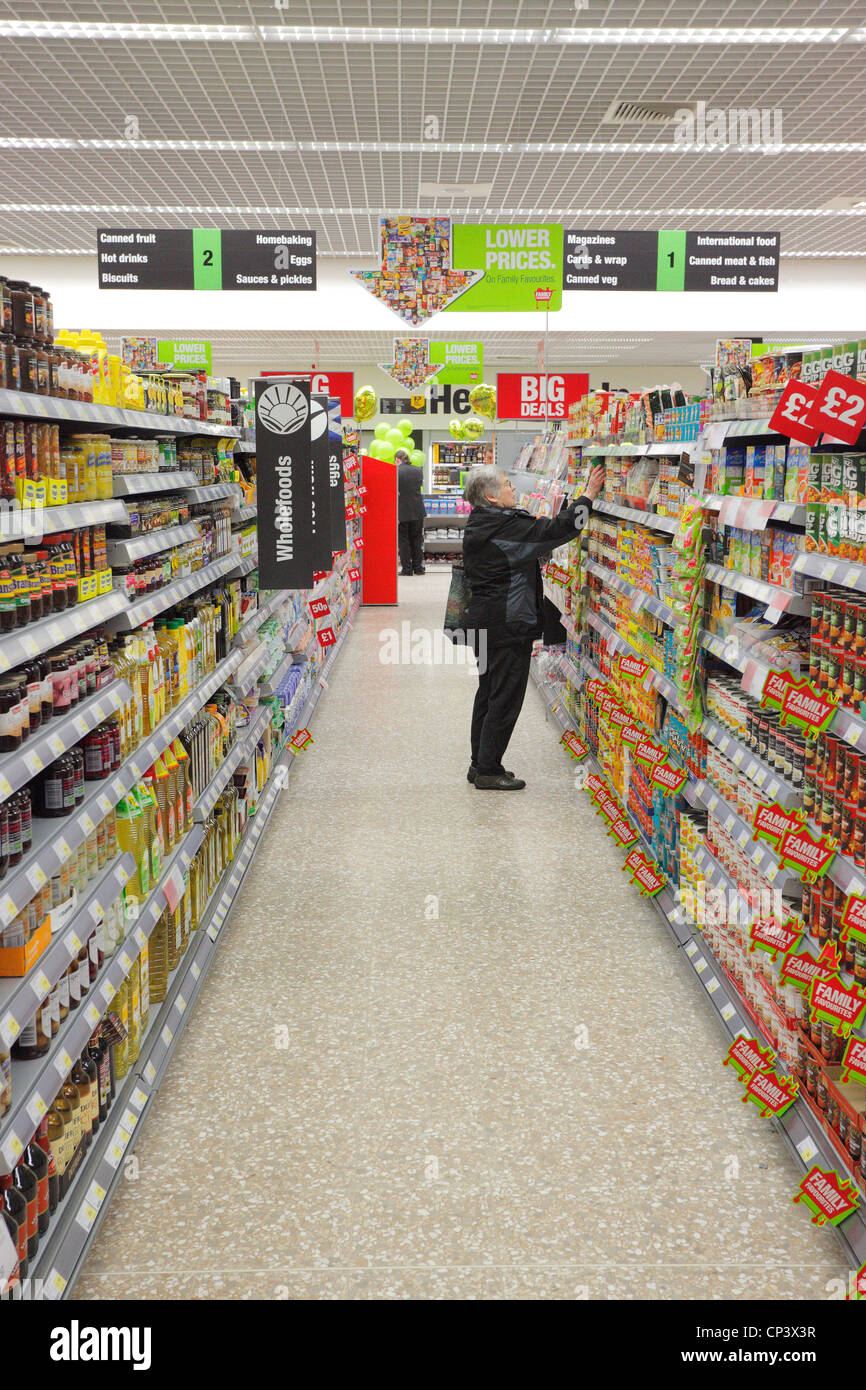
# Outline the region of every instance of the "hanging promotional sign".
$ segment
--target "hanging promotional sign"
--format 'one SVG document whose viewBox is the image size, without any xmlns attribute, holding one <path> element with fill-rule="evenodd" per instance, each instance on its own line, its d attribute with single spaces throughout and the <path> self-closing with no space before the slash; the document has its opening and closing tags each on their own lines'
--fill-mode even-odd
<svg viewBox="0 0 866 1390">
<path fill-rule="evenodd" d="M 406 389 L 412 391 L 422 390 L 428 382 L 439 375 L 439 367 L 433 364 L 430 354 L 431 345 L 427 339 L 404 337 L 393 339 L 393 360 L 389 363 L 378 363 L 380 370 Z"/>
<path fill-rule="evenodd" d="M 332 550 L 336 554 L 345 551 L 347 547 L 347 532 L 344 505 L 345 494 L 343 472 L 343 446 L 341 422 L 341 399 L 328 396 L 328 458 L 330 513 L 330 535 Z"/>
<path fill-rule="evenodd" d="M 585 373 L 497 373 L 497 414 L 500 419 L 526 419 L 530 420 L 565 419 L 570 406 L 589 392 L 589 376 Z"/>
<path fill-rule="evenodd" d="M 733 232 L 565 230 L 562 287 L 567 290 L 690 292 L 770 292 L 778 290 L 780 233 Z"/>
<path fill-rule="evenodd" d="M 339 398 L 342 417 L 348 420 L 353 417 L 354 407 L 354 373 L 345 371 L 278 372 L 274 371 L 263 371 L 260 375 L 267 378 L 276 378 L 283 377 L 291 380 L 309 382 L 312 395 L 326 395 Z"/>
<path fill-rule="evenodd" d="M 436 378 L 440 384 L 461 385 L 475 385 L 483 381 L 483 344 L 479 342 L 455 342 L 435 340 L 429 343 L 429 362 L 441 366 Z"/>
<path fill-rule="evenodd" d="M 201 340 L 157 340 L 157 360 L 159 365 L 165 368 L 181 369 L 186 368 L 202 370 L 212 374 L 212 354 L 210 342 Z"/>
<path fill-rule="evenodd" d="M 450 312 L 531 312 L 536 314 L 541 310 L 559 311 L 562 302 L 563 231 L 560 224 L 497 223 L 493 224 L 462 224 L 454 226 L 453 265 L 478 276 L 480 281 L 468 289 L 458 304 L 448 306 Z"/>
<path fill-rule="evenodd" d="M 98 287 L 140 290 L 270 290 L 295 291 L 316 289 L 316 233 L 308 230 L 274 231 L 252 230 L 98 228 L 97 233 Z"/>
<path fill-rule="evenodd" d="M 312 561 L 314 569 L 331 570 L 333 563 L 333 550 L 331 534 L 331 511 L 330 448 L 328 411 L 329 397 L 320 395 L 311 395 L 311 477 L 312 499 Z"/>
<path fill-rule="evenodd" d="M 255 387 L 258 509 L 259 581 L 262 588 L 303 589 L 311 587 L 313 571 L 313 523 L 311 417 L 311 393 L 307 383 L 256 379 Z"/>
<path fill-rule="evenodd" d="M 773 917 L 756 920 L 749 928 L 750 945 L 748 949 L 752 952 L 759 950 L 767 952 L 775 963 L 780 952 L 784 955 L 795 950 L 799 945 L 803 936 L 802 928 L 797 928 L 796 919 L 792 918 L 783 924 Z"/>
<path fill-rule="evenodd" d="M 456 269 L 452 253 L 452 227 L 450 217 L 383 216 L 380 221 L 381 267 L 377 270 L 349 270 L 349 274 L 371 294 L 407 323 L 416 326 L 447 307 L 483 277 L 481 270 Z"/>
</svg>

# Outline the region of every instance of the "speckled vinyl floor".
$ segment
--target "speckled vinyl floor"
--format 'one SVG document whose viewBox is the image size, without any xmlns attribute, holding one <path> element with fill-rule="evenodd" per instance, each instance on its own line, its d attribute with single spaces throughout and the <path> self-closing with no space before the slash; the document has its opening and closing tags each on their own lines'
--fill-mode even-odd
<svg viewBox="0 0 866 1390">
<path fill-rule="evenodd" d="M 532 684 L 506 762 L 529 781 L 521 794 L 478 793 L 465 780 L 474 679 L 460 667 L 381 664 L 381 631 L 405 623 L 439 629 L 448 574 L 400 580 L 400 607 L 362 610 L 316 712 L 313 744 L 294 769 L 137 1145 L 136 1167 L 120 1186 L 73 1293 L 79 1298 L 659 1298 L 826 1298 L 828 1282 L 845 1274 L 841 1248 L 790 1201 L 800 1176 L 779 1138 L 723 1068 L 724 1036 L 656 912 L 625 882 L 621 859 L 581 791 Z"/>
</svg>

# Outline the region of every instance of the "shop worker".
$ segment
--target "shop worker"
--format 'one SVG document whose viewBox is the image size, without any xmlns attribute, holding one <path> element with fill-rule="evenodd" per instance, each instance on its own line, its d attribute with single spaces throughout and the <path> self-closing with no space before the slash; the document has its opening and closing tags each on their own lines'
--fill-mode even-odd
<svg viewBox="0 0 866 1390">
<path fill-rule="evenodd" d="M 479 685 L 474 704 L 471 729 L 471 764 L 467 778 L 477 789 L 520 790 L 526 782 L 503 769 L 502 760 L 524 700 L 533 642 L 543 634 L 543 591 L 539 560 L 574 537 L 588 520 L 592 503 L 604 484 L 604 468 L 593 468 L 584 492 L 553 518 L 537 518 L 516 505 L 516 493 L 510 481 L 497 467 L 486 465 L 471 469 L 464 493 L 472 508 L 464 534 L 464 571 L 470 592 L 467 626 L 473 633 L 479 665 Z"/>
<path fill-rule="evenodd" d="M 399 448 L 393 457 L 397 468 L 398 490 L 398 534 L 401 575 L 406 576 L 426 573 L 423 561 L 423 525 L 426 514 L 422 494 L 423 470 L 411 463 L 408 451 Z"/>
</svg>

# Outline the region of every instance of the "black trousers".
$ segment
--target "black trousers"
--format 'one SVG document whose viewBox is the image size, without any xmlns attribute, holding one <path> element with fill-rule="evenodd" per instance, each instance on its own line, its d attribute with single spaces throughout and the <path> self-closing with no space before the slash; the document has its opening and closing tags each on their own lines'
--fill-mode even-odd
<svg viewBox="0 0 866 1390">
<path fill-rule="evenodd" d="M 422 519 L 398 523 L 398 540 L 401 571 L 418 574 L 424 566 L 423 553 L 423 534 L 424 528 Z"/>
<path fill-rule="evenodd" d="M 496 645 L 488 648 L 485 661 L 480 659 L 479 681 L 479 688 L 474 702 L 471 732 L 471 758 L 480 773 L 490 775 L 502 772 L 502 759 L 522 707 L 528 679 L 533 642 L 529 640 L 513 645 Z"/>
</svg>

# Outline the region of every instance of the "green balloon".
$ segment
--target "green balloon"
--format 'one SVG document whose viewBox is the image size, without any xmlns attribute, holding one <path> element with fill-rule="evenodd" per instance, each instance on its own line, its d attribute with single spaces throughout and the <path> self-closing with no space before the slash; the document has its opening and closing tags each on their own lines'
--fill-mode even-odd
<svg viewBox="0 0 866 1390">
<path fill-rule="evenodd" d="M 422 451 L 415 449 L 410 454 L 410 462 L 414 465 L 420 467 L 424 465 L 424 455 Z"/>
<path fill-rule="evenodd" d="M 404 437 L 408 437 L 412 432 L 414 427 L 411 419 L 407 417 L 402 417 L 398 422 L 397 427 L 403 433 Z"/>
<path fill-rule="evenodd" d="M 390 428 L 385 437 L 386 441 L 396 449 L 402 447 L 405 443 L 405 437 L 402 431 L 395 428 Z"/>
<path fill-rule="evenodd" d="M 374 439 L 367 448 L 367 452 L 368 456 L 378 459 L 380 457 L 379 452 L 381 445 L 381 441 L 377 439 Z"/>
<path fill-rule="evenodd" d="M 387 438 L 390 426 L 385 422 L 380 422 L 374 429 L 374 438 L 381 441 Z"/>
<path fill-rule="evenodd" d="M 395 451 L 394 445 L 388 441 L 384 441 L 379 443 L 379 450 L 377 456 L 381 461 L 388 462 L 393 462 Z"/>
</svg>

